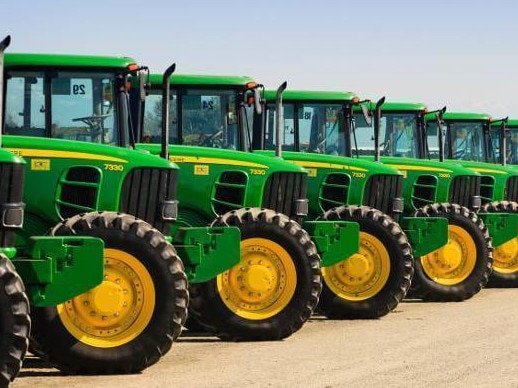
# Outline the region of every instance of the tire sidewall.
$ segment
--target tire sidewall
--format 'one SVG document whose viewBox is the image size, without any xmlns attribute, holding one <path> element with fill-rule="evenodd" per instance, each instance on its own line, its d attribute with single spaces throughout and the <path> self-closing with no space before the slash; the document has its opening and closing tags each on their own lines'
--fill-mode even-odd
<svg viewBox="0 0 518 388">
<path fill-rule="evenodd" d="M 504 288 L 518 288 L 518 271 L 510 273 L 504 273 L 493 270 L 490 277 L 488 282 L 487 287 Z M 485 205 L 481 211 L 488 213 L 501 212 L 514 214 L 518 214 L 518 203 L 511 201 L 500 201 L 496 202 L 493 202 Z M 494 247 L 495 250 L 499 247 Z"/>
<path fill-rule="evenodd" d="M 455 212 L 455 208 L 451 207 L 446 211 L 442 210 L 433 216 L 443 217 L 448 219 L 448 224 L 458 226 L 465 230 L 471 236 L 476 248 L 476 260 L 474 268 L 468 277 L 458 284 L 450 286 L 439 284 L 429 277 L 424 270 L 421 259 L 416 259 L 415 269 L 416 275 L 425 288 L 430 299 L 438 299 L 445 298 L 455 301 L 460 301 L 468 298 L 474 295 L 484 286 L 487 281 L 488 271 L 488 262 L 491 262 L 488 252 L 488 247 L 484 233 L 479 224 L 464 214 L 464 209 L 459 207 L 459 212 Z"/>
<path fill-rule="evenodd" d="M 28 349 L 28 341 L 30 330 L 29 303 L 22 280 L 16 271 L 13 265 L 7 257 L 2 253 L 0 253 L 0 310 L 1 314 L 0 325 L 0 333 L 1 337 L 0 346 L 0 364 L 2 367 L 2 372 L 0 375 L 0 386 L 7 386 L 18 374 L 20 370 L 22 362 Z"/>
<path fill-rule="evenodd" d="M 254 222 L 247 222 L 237 225 L 241 232 L 241 241 L 251 238 L 257 237 L 272 241 L 280 245 L 290 255 L 296 270 L 296 285 L 294 294 L 286 307 L 274 316 L 266 318 L 260 321 L 263 328 L 269 327 L 274 328 L 283 324 L 284 321 L 295 319 L 306 306 L 308 298 L 311 298 L 311 283 L 302 279 L 308 279 L 313 277 L 312 270 L 303 247 L 299 242 L 297 238 L 289 233 L 278 225 L 258 220 Z M 252 324 L 248 329 L 253 336 L 254 322 L 250 322 L 246 319 L 237 315 L 228 309 L 217 290 L 217 279 L 210 280 L 211 286 L 207 288 L 212 291 L 212 295 L 208 295 L 209 299 L 217 301 L 207 313 L 212 314 L 220 315 L 224 321 L 234 323 L 238 326 L 243 326 L 244 330 L 250 323 Z"/>
<path fill-rule="evenodd" d="M 321 301 L 321 305 L 327 305 L 329 318 L 339 317 L 343 314 L 349 318 L 375 318 L 386 314 L 395 307 L 404 296 L 409 287 L 413 273 L 412 264 L 413 260 L 410 251 L 406 254 L 404 246 L 408 245 L 408 241 L 401 243 L 396 235 L 391 233 L 389 225 L 395 223 L 390 217 L 378 211 L 358 208 L 352 210 L 350 215 L 347 211 L 341 211 L 343 221 L 358 222 L 361 232 L 366 233 L 379 240 L 386 249 L 390 259 L 390 270 L 388 279 L 381 290 L 373 297 L 360 301 L 353 301 L 341 298 L 337 295 L 327 286 L 325 277 Z M 340 313 L 344 308 L 348 309 L 347 313 Z M 337 311 L 333 315 L 332 311 Z"/>
<path fill-rule="evenodd" d="M 149 359 L 149 354 L 156 354 L 157 343 L 162 343 L 160 352 L 164 354 L 170 349 L 171 342 L 163 343 L 164 333 L 171 333 L 171 319 L 176 313 L 174 299 L 183 295 L 175 295 L 171 298 L 171 292 L 176 289 L 175 281 L 171 274 L 170 261 L 162 259 L 160 251 L 143 238 L 138 236 L 136 230 L 129 233 L 118 228 L 94 226 L 90 229 L 78 231 L 78 235 L 102 238 L 106 248 L 118 249 L 131 255 L 139 261 L 146 269 L 152 279 L 155 293 L 154 309 L 151 319 L 144 329 L 136 338 L 122 345 L 106 348 L 98 348 L 81 342 L 71 334 L 62 323 L 56 307 L 35 308 L 35 326 L 40 322 L 60 322 L 48 325 L 39 329 L 45 331 L 40 342 L 45 338 L 51 339 L 52 343 L 59 343 L 60 345 L 45 344 L 46 353 L 51 352 L 60 359 L 75 358 L 69 362 L 80 365 L 88 372 L 91 359 L 97 365 L 105 363 L 107 368 L 112 368 L 116 371 L 136 369 L 141 369 L 157 361 L 159 356 L 155 359 Z M 139 228 L 138 222 L 131 225 L 130 228 Z M 154 233 L 150 228 L 146 233 Z M 98 368 L 92 365 L 91 370 Z M 67 369 L 60 366 L 63 371 Z"/>
</svg>

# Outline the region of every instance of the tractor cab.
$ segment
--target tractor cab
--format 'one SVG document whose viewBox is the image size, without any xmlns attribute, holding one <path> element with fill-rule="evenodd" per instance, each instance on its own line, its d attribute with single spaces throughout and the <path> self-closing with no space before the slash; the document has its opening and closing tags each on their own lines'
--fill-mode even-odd
<svg viewBox="0 0 518 388">
<path fill-rule="evenodd" d="M 283 114 L 284 123 L 281 129 L 282 150 L 331 155 L 344 155 L 345 148 L 344 127 L 349 123 L 351 107 L 360 100 L 354 93 L 344 92 L 310 92 L 298 91 L 296 97 L 293 91 L 288 90 L 284 93 Z M 254 149 L 264 149 L 275 150 L 277 146 L 276 141 L 276 126 L 275 91 L 266 90 L 265 95 L 267 105 L 264 117 L 264 131 L 254 131 Z M 293 102 L 294 97 L 298 99 L 297 103 Z"/>
<path fill-rule="evenodd" d="M 4 133 L 10 135 L 56 138 L 125 147 L 131 147 L 129 109 L 127 94 L 129 78 L 138 74 L 140 68 L 132 59 L 123 57 L 108 57 L 59 55 L 21 54 L 6 54 L 6 100 Z"/>
<path fill-rule="evenodd" d="M 379 150 L 381 156 L 411 158 L 417 158 L 419 154 L 418 129 L 418 117 L 414 111 L 408 110 L 408 107 L 402 106 L 402 109 L 392 112 L 384 112 L 379 121 L 379 140 L 380 138 Z M 366 122 L 365 118 L 357 108 L 354 118 L 354 122 L 353 131 L 351 131 L 351 143 L 352 147 L 350 151 L 352 155 L 359 156 L 369 155 L 374 157 L 375 153 L 374 137 L 375 135 L 372 123 Z"/>
<path fill-rule="evenodd" d="M 170 103 L 170 143 L 188 146 L 197 146 L 233 150 L 248 151 L 250 147 L 249 129 L 252 125 L 253 113 L 255 102 L 260 100 L 258 94 L 260 86 L 252 78 L 243 76 L 224 76 L 180 75 L 174 74 L 171 78 Z M 162 80 L 161 75 L 151 74 L 148 80 L 149 86 L 141 118 L 142 122 L 137 137 L 142 143 L 161 143 L 161 124 L 162 92 L 160 87 Z M 132 93 L 137 93 L 139 89 L 134 89 Z M 135 115 L 135 121 L 140 118 Z M 140 110 L 134 109 L 134 113 Z"/>
<path fill-rule="evenodd" d="M 489 128 L 491 122 L 491 118 L 488 114 L 470 113 L 455 113 L 445 112 L 442 116 L 443 123 L 444 155 L 446 159 L 480 162 L 493 163 L 497 162 L 495 151 L 493 144 L 494 140 L 490 137 Z M 425 131 L 423 131 L 423 155 L 431 159 L 440 159 L 439 147 L 440 143 L 439 133 L 440 131 L 438 122 L 435 114 L 429 114 L 425 116 Z"/>
<path fill-rule="evenodd" d="M 518 120 L 512 119 L 503 119 L 501 120 L 496 120 L 491 122 L 489 131 L 490 137 L 490 143 L 489 145 L 493 154 L 494 159 L 501 164 L 511 167 L 516 167 L 518 164 Z M 505 148 L 505 153 L 500 151 Z"/>
<path fill-rule="evenodd" d="M 486 114 L 460 113 L 445 112 L 445 108 L 430 113 L 423 104 L 405 104 L 387 103 L 380 106 L 380 117 L 398 114 L 405 110 L 412 111 L 415 118 L 414 133 L 412 140 L 414 155 L 405 157 L 382 157 L 387 163 L 399 163 L 402 169 L 406 169 L 408 176 L 414 176 L 413 190 L 415 203 L 429 200 L 433 194 L 441 201 L 448 202 L 463 206 L 477 212 L 491 236 L 494 249 L 494 269 L 491 279 L 492 283 L 508 284 L 510 278 L 515 276 L 512 272 L 518 269 L 514 257 L 518 257 L 518 252 L 512 253 L 509 249 L 514 243 L 517 218 L 511 209 L 497 201 L 514 200 L 514 195 L 509 189 L 517 178 L 516 173 L 488 161 L 495 160 L 489 133 L 490 116 Z"/>
</svg>

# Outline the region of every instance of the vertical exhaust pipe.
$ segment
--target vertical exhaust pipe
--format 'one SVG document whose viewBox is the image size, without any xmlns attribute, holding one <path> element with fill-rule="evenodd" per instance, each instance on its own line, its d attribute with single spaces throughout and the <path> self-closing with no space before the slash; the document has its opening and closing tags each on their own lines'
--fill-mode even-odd
<svg viewBox="0 0 518 388">
<path fill-rule="evenodd" d="M 284 122 L 282 100 L 282 94 L 287 87 L 287 80 L 278 87 L 276 95 L 276 153 L 276 157 L 282 157 L 282 137 L 281 132 L 284 127 Z"/>
<path fill-rule="evenodd" d="M 167 68 L 163 75 L 162 92 L 162 144 L 161 157 L 169 160 L 168 144 L 169 146 L 169 117 L 170 95 L 170 77 L 174 72 L 177 64 L 173 64 Z"/>
<path fill-rule="evenodd" d="M 378 162 L 380 161 L 380 129 L 381 111 L 381 107 L 385 101 L 385 97 L 381 97 L 376 104 L 375 108 L 374 117 L 374 131 L 375 153 L 375 161 Z"/>
<path fill-rule="evenodd" d="M 4 77 L 4 52 L 10 44 L 11 38 L 8 34 L 0 43 L 0 99 L 0 148 L 2 144 L 3 122 L 3 93 L 4 89 L 3 85 Z"/>
<path fill-rule="evenodd" d="M 501 164 L 505 167 L 507 163 L 506 159 L 507 147 L 506 131 L 507 129 L 508 117 L 507 117 L 501 120 L 501 122 L 499 131 L 501 132 L 499 134 L 500 138 L 500 154 Z"/>
<path fill-rule="evenodd" d="M 446 110 L 446 106 L 436 112 L 436 116 L 438 129 L 439 143 L 439 161 L 443 163 L 445 156 L 444 148 L 445 150 L 445 143 L 444 120 L 443 116 Z"/>
</svg>

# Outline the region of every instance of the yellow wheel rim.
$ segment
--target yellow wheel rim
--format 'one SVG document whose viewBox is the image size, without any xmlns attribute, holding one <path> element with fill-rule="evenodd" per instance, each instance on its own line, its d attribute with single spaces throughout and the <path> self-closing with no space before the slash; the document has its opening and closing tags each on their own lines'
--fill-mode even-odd
<svg viewBox="0 0 518 388">
<path fill-rule="evenodd" d="M 119 346 L 129 342 L 141 334 L 151 320 L 155 306 L 155 291 L 152 278 L 142 263 L 133 256 L 125 252 L 115 249 L 104 249 L 104 280 L 100 285 L 64 303 L 57 306 L 57 312 L 63 324 L 70 334 L 83 343 L 100 348 L 107 348 Z"/>
<path fill-rule="evenodd" d="M 465 280 L 472 272 L 475 267 L 477 254 L 476 249 L 476 245 L 473 239 L 465 229 L 456 225 L 449 225 L 448 229 L 449 239 L 448 243 L 441 248 L 425 256 L 421 257 L 422 266 L 426 275 L 439 284 L 449 286 L 458 284 Z"/>
<path fill-rule="evenodd" d="M 517 237 L 495 248 L 493 254 L 494 261 L 493 266 L 494 271 L 504 274 L 509 274 L 514 273 L 518 271 L 518 237 Z"/>
<path fill-rule="evenodd" d="M 390 274 L 390 257 L 388 251 L 378 238 L 370 234 L 364 232 L 360 232 L 360 248 L 358 253 L 332 266 L 328 267 L 322 269 L 323 277 L 326 284 L 334 294 L 345 300 L 354 301 L 362 301 L 371 298 L 380 292 L 386 284 Z"/>
<path fill-rule="evenodd" d="M 234 313 L 243 318 L 253 320 L 262 320 L 272 317 L 284 309 L 289 303 L 294 295 L 297 283 L 296 268 L 290 255 L 282 246 L 270 240 L 262 238 L 251 238 L 241 241 L 241 259 L 240 263 L 217 277 L 217 289 L 224 304 Z"/>
</svg>

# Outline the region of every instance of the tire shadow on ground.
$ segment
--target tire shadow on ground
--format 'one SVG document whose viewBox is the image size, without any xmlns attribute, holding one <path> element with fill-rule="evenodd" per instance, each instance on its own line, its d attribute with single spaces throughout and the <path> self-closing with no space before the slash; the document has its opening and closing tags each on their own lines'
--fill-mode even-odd
<svg viewBox="0 0 518 388">
<path fill-rule="evenodd" d="M 64 376 L 66 375 L 53 367 L 52 364 L 45 360 L 36 356 L 29 354 L 24 359 L 22 368 L 18 374 L 17 379 L 25 377 L 35 377 L 58 376 Z"/>
<path fill-rule="evenodd" d="M 181 342 L 188 343 L 209 343 L 222 342 L 221 339 L 209 333 L 201 331 L 196 331 L 184 329 L 181 334 L 177 340 L 180 344 Z"/>
</svg>

